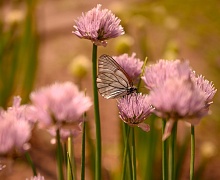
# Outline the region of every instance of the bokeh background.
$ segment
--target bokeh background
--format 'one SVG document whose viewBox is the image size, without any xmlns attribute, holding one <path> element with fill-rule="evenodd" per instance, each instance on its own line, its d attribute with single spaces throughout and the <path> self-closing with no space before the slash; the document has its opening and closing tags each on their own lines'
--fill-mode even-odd
<svg viewBox="0 0 220 180">
<path fill-rule="evenodd" d="M 4 108 L 11 105 L 13 95 L 20 95 L 25 103 L 29 102 L 29 93 L 33 90 L 58 81 L 72 81 L 78 84 L 82 90 L 86 89 L 88 96 L 92 97 L 91 56 L 92 42 L 78 38 L 72 34 L 74 21 L 78 16 L 94 7 L 99 3 L 104 8 L 108 8 L 120 18 L 126 34 L 118 38 L 108 41 L 107 47 L 98 47 L 98 55 L 104 54 L 117 55 L 135 52 L 138 58 L 143 60 L 148 57 L 148 65 L 160 59 L 184 59 L 189 61 L 193 69 L 199 74 L 203 74 L 208 80 L 213 81 L 216 88 L 220 90 L 220 1 L 216 0 L 205 1 L 193 0 L 176 1 L 170 0 L 158 1 L 144 0 L 115 0 L 109 1 L 99 0 L 84 1 L 66 0 L 2 0 L 0 4 L 0 106 Z M 220 155 L 219 151 L 220 143 L 220 129 L 219 114 L 220 97 L 217 91 L 212 105 L 210 115 L 204 118 L 196 128 L 196 162 L 195 167 L 196 179 L 213 180 L 220 179 Z M 121 159 L 123 144 L 121 137 L 121 122 L 118 117 L 116 100 L 107 100 L 100 97 L 100 102 L 103 154 L 103 179 L 120 179 Z M 137 129 L 137 158 L 138 179 L 161 179 L 161 121 L 153 118 L 147 121 L 151 126 L 151 131 L 146 134 Z M 56 179 L 55 146 L 50 143 L 52 138 L 47 132 L 35 128 L 31 142 L 32 147 L 30 152 L 38 170 L 48 180 Z M 178 130 L 178 168 L 177 179 L 189 179 L 190 138 L 190 128 L 183 123 L 179 123 Z M 32 176 L 31 169 L 22 155 L 14 160 L 7 160 L 8 167 L 0 172 L 0 179 L 19 180 Z M 93 179 L 94 172 L 92 160 L 94 137 L 94 123 L 92 107 L 88 113 L 89 131 L 87 139 L 87 164 L 86 173 L 87 179 Z M 79 177 L 81 156 L 81 135 L 74 139 L 74 146 L 76 165 L 76 172 Z M 85 76 L 78 78 L 75 73 L 76 61 L 84 62 L 78 67 L 86 67 Z M 80 73 L 83 69 L 78 69 Z"/>
</svg>

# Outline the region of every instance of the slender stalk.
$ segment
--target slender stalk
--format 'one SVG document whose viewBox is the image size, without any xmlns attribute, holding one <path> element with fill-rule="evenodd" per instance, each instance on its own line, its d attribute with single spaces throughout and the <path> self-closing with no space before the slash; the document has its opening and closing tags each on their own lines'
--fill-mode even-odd
<svg viewBox="0 0 220 180">
<path fill-rule="evenodd" d="M 72 173 L 74 172 L 73 169 L 74 162 L 73 157 L 73 149 L 72 142 L 72 138 L 70 135 L 67 140 L 67 180 L 71 180 L 75 179 L 74 176 L 76 174 Z"/>
<path fill-rule="evenodd" d="M 177 122 L 176 120 L 173 126 L 170 138 L 169 155 L 169 180 L 175 180 L 175 152 L 176 142 L 177 126 Z"/>
<path fill-rule="evenodd" d="M 167 138 L 166 140 L 163 141 L 162 139 L 162 170 L 163 180 L 168 180 L 168 161 L 167 156 L 168 158 L 167 149 L 167 144 L 168 146 L 167 142 Z M 165 130 L 166 120 L 164 119 L 162 119 L 162 137 L 163 135 Z"/>
<path fill-rule="evenodd" d="M 64 180 L 62 165 L 63 157 L 62 152 L 62 148 L 60 140 L 60 132 L 58 128 L 56 132 L 57 148 L 57 154 L 56 152 L 57 157 L 57 161 L 58 175 L 58 180 Z"/>
<path fill-rule="evenodd" d="M 129 126 L 126 133 L 125 142 L 125 146 L 123 160 L 122 176 L 121 180 L 125 180 L 126 167 L 126 163 L 127 155 L 129 147 L 129 140 L 130 128 Z"/>
<path fill-rule="evenodd" d="M 96 166 L 95 173 L 95 179 L 97 180 L 101 180 L 101 133 L 100 122 L 99 107 L 98 92 L 96 83 L 97 73 L 97 47 L 94 43 L 93 46 L 92 56 L 93 72 L 93 86 L 94 104 L 94 111 L 95 117 L 96 135 L 96 161 L 95 168 Z"/>
<path fill-rule="evenodd" d="M 29 153 L 27 152 L 26 151 L 25 156 L 32 169 L 33 175 L 33 176 L 37 176 L 37 173 L 36 168 L 33 162 Z"/>
<path fill-rule="evenodd" d="M 91 130 L 91 124 L 88 122 L 86 122 L 86 128 L 85 126 L 86 135 L 85 133 L 86 139 L 86 144 L 88 144 L 88 149 L 87 147 L 88 153 L 88 160 L 89 166 L 91 170 L 91 179 L 95 179 L 95 163 L 96 159 L 95 154 L 96 150 L 95 152 L 95 146 L 92 139 L 90 138 L 92 137 L 91 133 L 92 135 Z"/>
<path fill-rule="evenodd" d="M 144 61 L 144 63 L 142 67 L 142 71 L 140 77 L 139 75 L 140 79 L 137 86 L 138 91 L 139 91 L 141 83 L 141 77 L 143 76 L 145 69 L 145 68 L 147 61 L 148 58 L 146 57 Z"/>
<path fill-rule="evenodd" d="M 194 169 L 195 155 L 195 134 L 194 127 L 195 126 L 191 125 L 191 154 L 190 169 L 190 180 L 193 180 L 194 178 Z"/>
<path fill-rule="evenodd" d="M 133 127 L 132 130 L 132 164 L 133 178 L 131 179 L 136 180 L 136 176 L 137 178 L 136 173 L 136 157 L 135 142 L 135 131 Z"/>
<path fill-rule="evenodd" d="M 181 146 L 176 146 L 179 148 L 175 151 L 179 153 L 177 155 L 176 157 L 177 159 L 175 167 L 176 167 L 175 174 L 175 179 L 180 179 L 181 173 L 182 175 L 181 171 L 182 173 L 184 166 L 185 168 L 184 163 L 187 155 L 189 144 L 190 138 L 190 134 L 186 134 L 186 136 L 184 138 L 183 143 L 182 141 Z M 201 178 L 196 178 L 199 179 Z"/>
<path fill-rule="evenodd" d="M 82 141 L 82 152 L 81 167 L 81 180 L 85 180 L 85 144 L 86 130 L 85 132 L 86 127 L 86 123 L 84 120 L 83 124 L 83 128 Z"/>
</svg>

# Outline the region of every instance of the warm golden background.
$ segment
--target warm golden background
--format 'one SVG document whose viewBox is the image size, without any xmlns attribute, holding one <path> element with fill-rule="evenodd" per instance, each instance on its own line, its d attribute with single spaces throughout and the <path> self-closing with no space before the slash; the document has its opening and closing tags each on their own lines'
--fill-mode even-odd
<svg viewBox="0 0 220 180">
<path fill-rule="evenodd" d="M 77 56 L 82 55 L 91 60 L 92 43 L 87 40 L 81 40 L 71 33 L 73 29 L 74 21 L 83 12 L 90 10 L 99 3 L 113 12 L 121 19 L 121 23 L 127 35 L 108 41 L 108 47 L 98 47 L 98 55 L 105 53 L 111 55 L 116 55 L 135 52 L 140 59 L 148 58 L 148 64 L 153 63 L 162 58 L 169 59 L 181 58 L 189 60 L 192 67 L 199 74 L 203 74 L 206 78 L 214 83 L 216 88 L 220 90 L 220 0 L 214 0 L 207 1 L 191 0 L 178 1 L 168 0 L 163 1 L 139 0 L 86 1 L 64 0 L 2 0 L 0 4 L 0 61 L 0 70 L 5 72 L 4 76 L 8 78 L 1 77 L 0 89 L 6 89 L 1 98 L 1 105 L 5 108 L 10 105 L 12 95 L 20 95 L 24 102 L 28 102 L 28 95 L 31 90 L 59 81 L 69 80 L 79 84 L 82 90 L 87 89 L 88 96 L 92 97 L 91 80 L 91 67 L 88 71 L 87 76 L 79 80 L 70 73 L 70 65 Z M 205 117 L 196 128 L 196 163 L 195 168 L 197 178 L 203 180 L 215 180 L 220 179 L 220 160 L 219 147 L 220 129 L 219 114 L 220 97 L 218 91 L 215 96 L 213 105 L 211 105 L 211 115 Z M 121 162 L 119 157 L 121 152 L 120 127 L 115 100 L 106 100 L 100 97 L 100 103 L 103 149 L 103 169 L 104 179 L 120 179 Z M 50 144 L 51 136 L 42 130 L 35 129 L 31 142 L 31 154 L 39 172 L 48 180 L 56 179 L 55 146 Z M 160 131 L 161 121 L 149 122 L 154 131 L 148 133 L 151 139 L 144 139 L 145 135 L 136 136 L 143 138 L 138 140 L 139 147 L 143 147 L 152 140 L 156 142 L 151 144 L 154 148 L 147 147 L 146 154 L 143 149 L 139 151 L 138 158 L 142 159 L 153 152 L 155 159 L 151 165 L 143 167 L 138 160 L 137 168 L 139 173 L 138 179 L 161 179 L 160 140 L 161 135 L 152 134 Z M 8 167 L 0 172 L 0 179 L 15 180 L 24 179 L 32 175 L 31 170 L 23 157 L 10 161 Z M 181 149 L 177 152 L 183 151 L 179 179 L 189 179 L 189 140 L 185 150 Z M 80 171 L 81 150 L 81 135 L 74 140 L 75 155 L 78 175 Z M 180 147 L 183 147 L 184 138 L 188 138 L 190 128 L 181 123 L 178 128 L 178 138 Z M 91 109 L 87 116 L 90 123 L 91 139 L 94 138 L 93 110 Z M 87 179 L 91 179 L 93 173 L 89 165 L 86 170 Z M 6 83 L 13 81 L 13 85 Z"/>
</svg>

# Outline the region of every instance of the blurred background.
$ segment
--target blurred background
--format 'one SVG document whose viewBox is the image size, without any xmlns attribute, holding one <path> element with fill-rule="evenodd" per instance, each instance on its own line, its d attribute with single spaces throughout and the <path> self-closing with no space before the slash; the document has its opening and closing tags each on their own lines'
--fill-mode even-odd
<svg viewBox="0 0 220 180">
<path fill-rule="evenodd" d="M 80 89 L 87 89 L 88 94 L 92 99 L 91 55 L 92 45 L 90 41 L 77 38 L 72 32 L 75 19 L 98 4 L 102 4 L 102 8 L 108 8 L 120 18 L 125 31 L 125 35 L 108 41 L 107 47 L 98 47 L 98 57 L 102 54 L 117 55 L 135 52 L 138 58 L 143 60 L 148 57 L 148 65 L 160 59 L 187 59 L 197 74 L 203 74 L 209 81 L 213 81 L 216 88 L 220 90 L 220 1 L 212 0 L 208 2 L 196 0 L 175 1 L 171 0 L 158 1 L 144 0 L 115 0 L 109 1 L 99 0 L 84 1 L 64 0 L 2 0 L 0 4 L 0 106 L 6 108 L 12 104 L 12 96 L 21 95 L 24 104 L 29 102 L 29 95 L 31 91 L 58 81 L 62 82 L 68 80 L 78 84 Z M 204 118 L 196 128 L 196 156 L 195 169 L 196 179 L 213 180 L 220 179 L 220 155 L 219 151 L 220 143 L 219 139 L 220 135 L 219 109 L 220 99 L 218 91 L 211 106 L 211 114 Z M 121 158 L 123 150 L 123 143 L 121 139 L 121 123 L 119 119 L 115 100 L 107 100 L 100 97 L 103 155 L 103 179 L 120 179 L 121 163 Z M 161 179 L 161 121 L 154 117 L 146 121 L 151 125 L 151 131 L 147 134 L 135 128 L 137 143 L 137 163 L 138 179 Z M 31 141 L 32 148 L 30 152 L 37 169 L 48 180 L 56 179 L 55 148 L 50 142 L 52 137 L 43 130 L 35 129 Z M 189 179 L 190 137 L 190 128 L 180 122 L 178 128 L 178 138 L 177 179 Z M 0 172 L 0 179 L 24 179 L 32 176 L 31 170 L 24 157 L 20 157 L 7 163 L 9 167 Z M 88 113 L 89 130 L 87 140 L 87 167 L 86 171 L 87 179 L 93 179 L 94 173 L 94 166 L 92 156 L 94 149 L 94 130 L 93 108 Z M 81 156 L 81 135 L 74 139 L 74 145 L 76 165 L 76 173 L 79 177 Z"/>
</svg>

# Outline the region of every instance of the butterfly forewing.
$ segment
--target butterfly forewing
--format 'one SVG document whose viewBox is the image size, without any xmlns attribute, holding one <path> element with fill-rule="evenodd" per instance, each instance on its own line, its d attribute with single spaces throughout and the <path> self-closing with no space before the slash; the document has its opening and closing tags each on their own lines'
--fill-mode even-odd
<svg viewBox="0 0 220 180">
<path fill-rule="evenodd" d="M 108 99 L 112 98 L 116 98 L 129 94 L 131 88 L 134 89 L 133 84 L 129 76 L 128 75 L 120 65 L 110 56 L 106 55 L 102 55 L 99 59 L 98 67 L 99 71 L 97 79 L 97 85 L 99 92 L 103 97 Z"/>
</svg>

